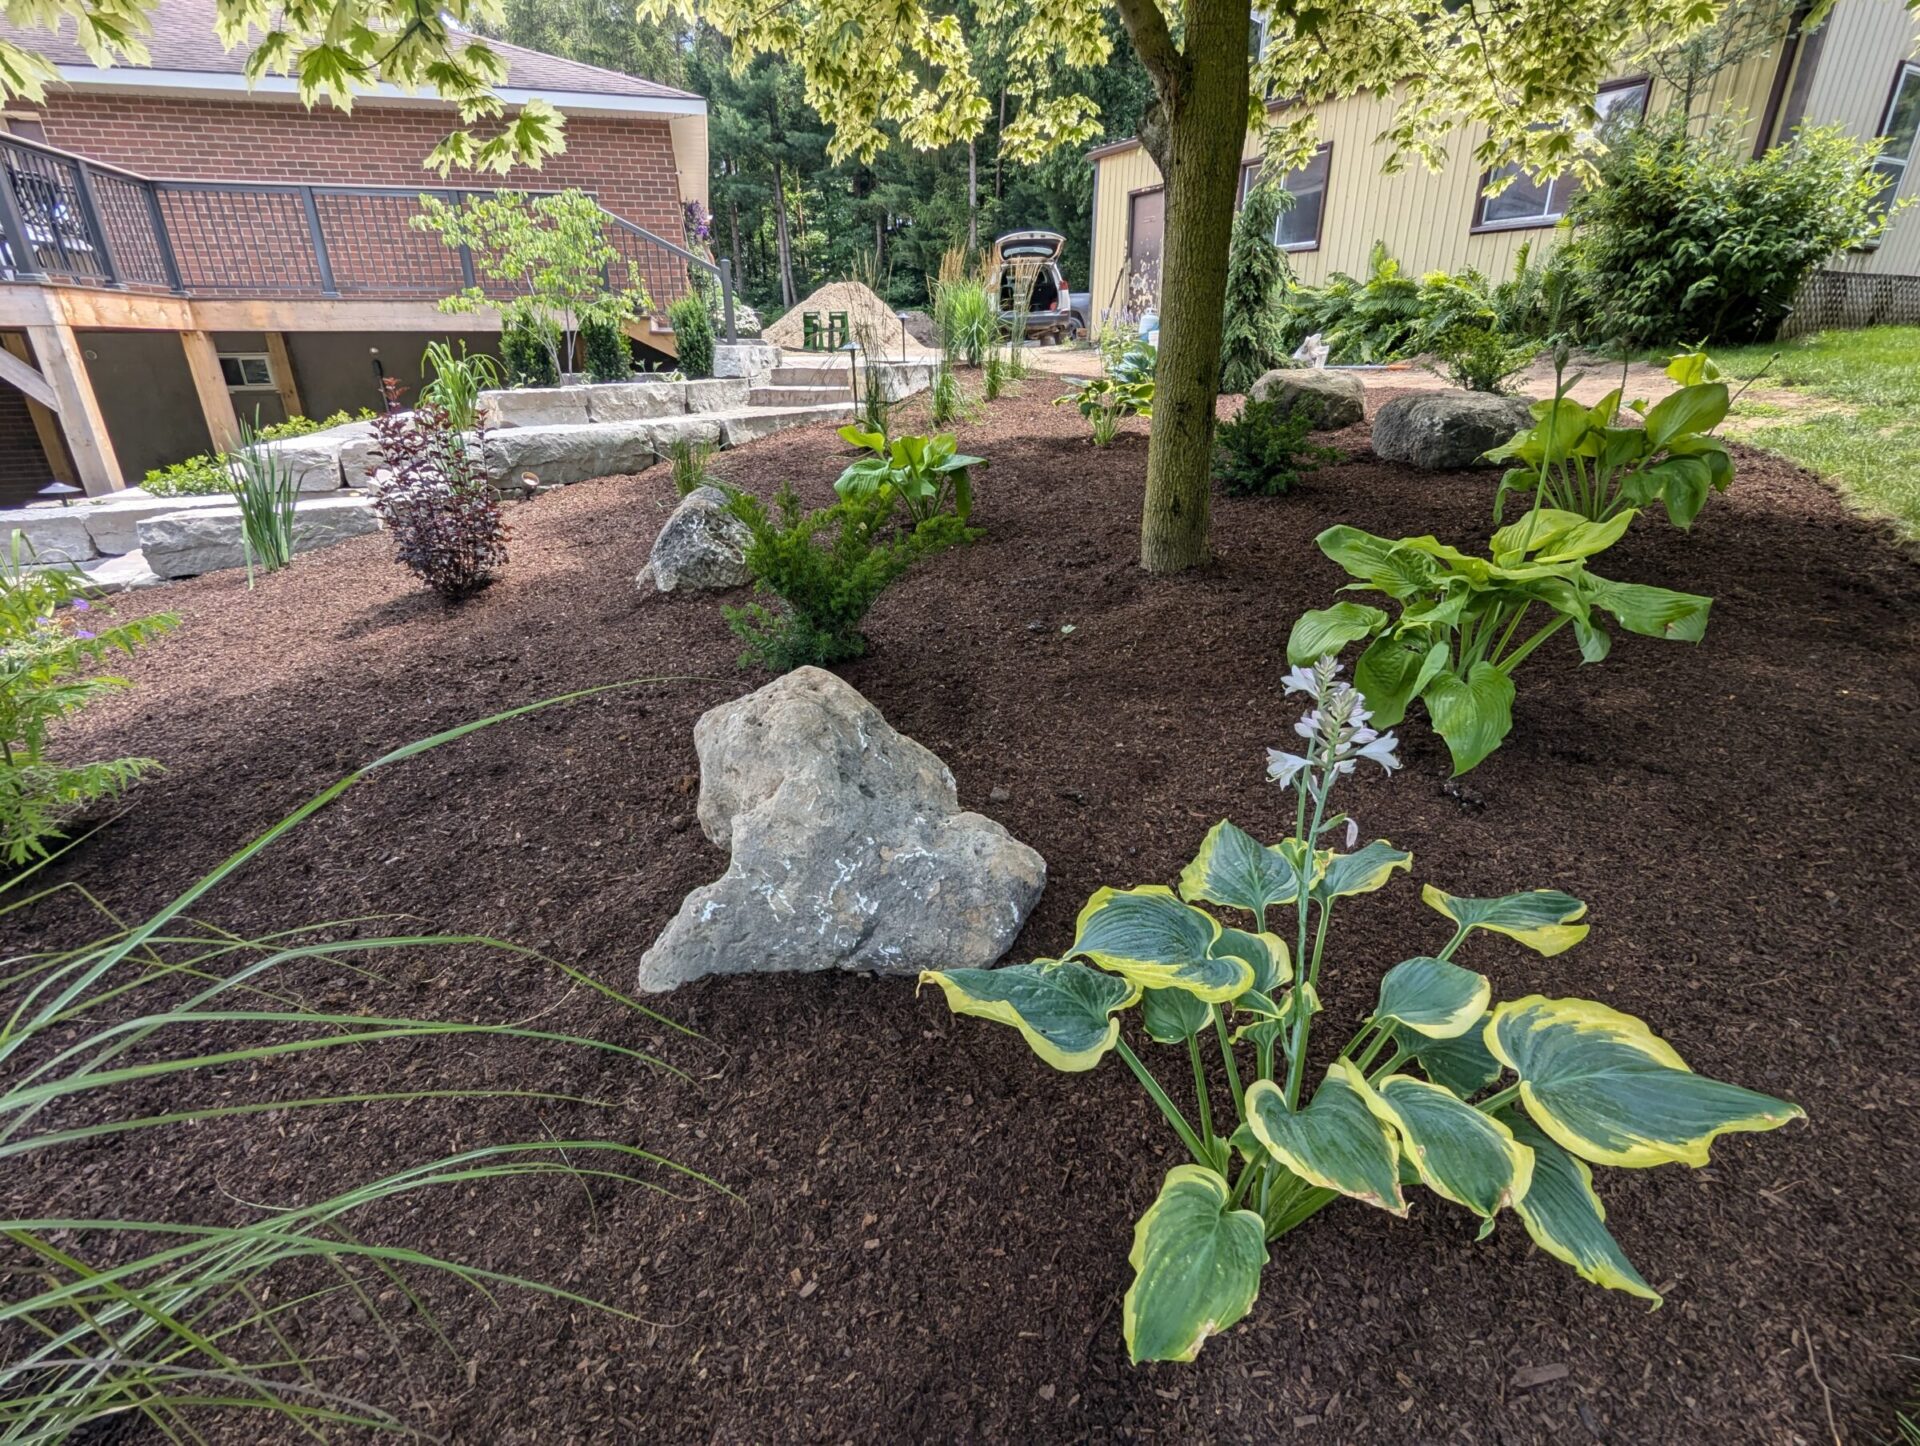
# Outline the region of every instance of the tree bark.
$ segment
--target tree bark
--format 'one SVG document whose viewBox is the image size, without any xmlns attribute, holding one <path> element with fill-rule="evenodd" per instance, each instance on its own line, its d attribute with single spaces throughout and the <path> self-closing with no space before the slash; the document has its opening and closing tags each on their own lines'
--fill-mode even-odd
<svg viewBox="0 0 1920 1446">
<path fill-rule="evenodd" d="M 1152 573 L 1176 573 L 1203 563 L 1209 555 L 1210 480 L 1228 251 L 1239 162 L 1248 119 L 1250 0 L 1187 0 L 1183 51 L 1172 42 L 1154 0 L 1120 0 L 1121 17 L 1155 85 L 1155 97 L 1141 128 L 1142 141 L 1159 166 L 1166 190 L 1159 306 L 1161 332 L 1141 534 L 1141 565 Z"/>
<path fill-rule="evenodd" d="M 775 212 L 775 236 L 783 307 L 791 308 L 797 300 L 792 271 L 792 260 L 784 184 L 784 173 L 780 162 L 776 160 L 773 165 Z"/>
<path fill-rule="evenodd" d="M 976 142 L 971 137 L 968 142 L 968 252 L 976 250 L 978 246 L 978 203 Z"/>
</svg>

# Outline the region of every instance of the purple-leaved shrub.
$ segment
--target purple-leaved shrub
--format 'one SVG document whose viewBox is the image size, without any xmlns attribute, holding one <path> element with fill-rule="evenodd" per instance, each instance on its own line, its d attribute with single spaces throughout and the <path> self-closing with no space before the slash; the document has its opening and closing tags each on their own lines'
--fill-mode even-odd
<svg viewBox="0 0 1920 1446">
<path fill-rule="evenodd" d="M 461 601 L 484 587 L 507 561 L 508 530 L 498 498 L 487 481 L 482 461 L 484 430 L 462 433 L 451 427 L 445 407 L 425 399 L 410 413 L 387 413 L 374 421 L 378 457 L 372 492 L 375 509 L 394 539 L 396 559 L 449 602 Z"/>
</svg>

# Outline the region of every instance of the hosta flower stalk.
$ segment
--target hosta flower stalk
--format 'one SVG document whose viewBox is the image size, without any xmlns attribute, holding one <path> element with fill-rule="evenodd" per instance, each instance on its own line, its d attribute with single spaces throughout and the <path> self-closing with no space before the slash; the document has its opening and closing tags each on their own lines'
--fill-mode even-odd
<svg viewBox="0 0 1920 1446">
<path fill-rule="evenodd" d="M 1803 1114 L 1796 1105 L 1697 1074 L 1640 1020 L 1597 1001 L 1529 996 L 1496 1004 L 1489 979 L 1454 960 L 1477 932 L 1501 935 L 1545 957 L 1562 953 L 1587 937 L 1584 903 L 1545 888 L 1493 898 L 1460 898 L 1427 885 L 1421 899 L 1452 928 L 1434 949 L 1385 970 L 1372 1011 L 1337 1052 L 1313 1049 L 1321 973 L 1338 901 L 1381 890 L 1412 858 L 1383 839 L 1357 846 L 1357 823 L 1331 806 L 1333 789 L 1368 760 L 1390 773 L 1399 766 L 1394 735 L 1377 729 L 1365 697 L 1326 655 L 1287 674 L 1285 692 L 1307 697 L 1294 748 L 1269 751 L 1269 777 L 1296 794 L 1294 832 L 1268 845 L 1224 819 L 1209 831 L 1175 887 L 1101 888 L 1080 913 L 1072 945 L 1058 958 L 995 969 L 927 972 L 953 1011 L 1010 1025 L 1054 1068 L 1085 1072 L 1117 1053 L 1158 1108 L 1191 1160 L 1174 1168 L 1135 1228 L 1122 1326 L 1132 1360 L 1186 1360 L 1253 1309 L 1268 1246 L 1344 1196 L 1403 1218 L 1426 1192 L 1478 1218 L 1482 1239 L 1511 1211 L 1537 1245 L 1594 1283 L 1660 1302 L 1608 1232 L 1589 1166 L 1705 1165 L 1711 1140 L 1724 1133 L 1772 1129 Z M 1126 1038 L 1124 1016 L 1135 1008 L 1144 1040 L 1186 1054 L 1192 1113 Z M 1217 1049 L 1232 1115 L 1222 1113 L 1206 1063 Z"/>
</svg>

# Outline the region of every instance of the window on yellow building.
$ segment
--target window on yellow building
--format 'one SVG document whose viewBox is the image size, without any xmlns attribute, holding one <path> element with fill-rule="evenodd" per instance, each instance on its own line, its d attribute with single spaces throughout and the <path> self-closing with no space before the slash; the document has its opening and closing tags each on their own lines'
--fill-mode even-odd
<svg viewBox="0 0 1920 1446">
<path fill-rule="evenodd" d="M 1879 204 L 1884 208 L 1891 206 L 1903 183 L 1915 155 L 1916 138 L 1920 136 L 1920 64 L 1905 62 L 1897 72 L 1879 132 L 1886 142 L 1874 166 L 1884 181 Z"/>
<path fill-rule="evenodd" d="M 1550 177 L 1534 176 L 1510 164 L 1487 173 L 1475 220 L 1476 230 L 1554 226 L 1566 213 L 1568 205 L 1580 187 L 1577 176 L 1570 172 Z M 1650 92 L 1650 81 L 1644 78 L 1613 83 L 1601 88 L 1596 100 L 1597 129 L 1623 117 L 1644 117 Z M 1509 176 L 1515 178 L 1499 194 L 1490 196 L 1485 193 Z"/>
<path fill-rule="evenodd" d="M 1330 168 L 1331 144 L 1322 144 L 1304 166 L 1288 173 L 1282 178 L 1281 187 L 1293 197 L 1293 204 L 1278 215 L 1273 241 L 1280 249 L 1290 251 L 1314 250 L 1319 247 Z M 1239 198 L 1243 203 L 1247 193 L 1257 182 L 1262 163 L 1257 160 L 1243 165 Z"/>
</svg>

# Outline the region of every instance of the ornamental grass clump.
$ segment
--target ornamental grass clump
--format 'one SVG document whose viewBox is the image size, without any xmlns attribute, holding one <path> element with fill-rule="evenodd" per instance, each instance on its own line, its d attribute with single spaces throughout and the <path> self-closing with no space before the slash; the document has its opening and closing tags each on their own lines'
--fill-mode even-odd
<svg viewBox="0 0 1920 1446">
<path fill-rule="evenodd" d="M 1041 1058 L 1060 1071 L 1087 1071 L 1117 1053 L 1163 1116 L 1190 1160 L 1173 1168 L 1135 1227 L 1121 1324 L 1131 1359 L 1185 1361 L 1251 1311 L 1271 1244 L 1344 1196 L 1404 1218 L 1415 1185 L 1477 1217 L 1482 1240 L 1510 1210 L 1537 1245 L 1590 1281 L 1659 1304 L 1660 1298 L 1609 1234 L 1589 1166 L 1706 1165 L 1711 1142 L 1722 1133 L 1768 1130 L 1804 1115 L 1798 1106 L 1697 1074 L 1639 1019 L 1592 1000 L 1529 995 L 1495 1004 L 1489 979 L 1454 960 L 1476 931 L 1503 935 L 1544 956 L 1559 955 L 1586 937 L 1585 904 L 1554 889 L 1468 899 L 1426 885 L 1421 899 L 1452 927 L 1437 951 L 1400 961 L 1381 976 L 1374 1007 L 1338 1052 L 1312 1057 L 1331 916 L 1338 901 L 1381 890 L 1412 858 L 1383 839 L 1359 846 L 1355 820 L 1329 806 L 1334 786 L 1365 762 L 1397 768 L 1397 747 L 1330 657 L 1290 672 L 1285 691 L 1308 696 L 1296 751 L 1271 751 L 1269 776 L 1297 795 L 1292 835 L 1267 846 L 1226 820 L 1214 826 L 1174 888 L 1099 889 L 1080 913 L 1073 942 L 1062 957 L 996 969 L 925 972 L 953 1011 L 1014 1027 Z M 1134 1008 L 1143 1040 L 1186 1059 L 1194 1095 L 1190 1114 L 1123 1036 L 1123 1017 Z M 1231 1112 L 1223 1115 L 1206 1067 L 1208 1052 L 1218 1051 Z"/>
<path fill-rule="evenodd" d="M 453 428 L 446 407 L 428 398 L 410 413 L 390 413 L 375 420 L 377 463 L 372 489 L 375 510 L 394 540 L 395 558 L 450 603 L 460 601 L 481 590 L 507 561 L 508 530 L 499 500 L 487 478 L 483 461 L 484 428 L 464 432 Z"/>
<path fill-rule="evenodd" d="M 341 779 L 223 861 L 142 922 L 126 923 L 98 904 L 103 932 L 76 946 L 17 950 L 0 979 L 0 1148 L 18 1204 L 0 1222 L 12 1267 L 0 1275 L 0 1442 L 118 1439 L 203 1442 L 202 1428 L 253 1413 L 249 1440 L 327 1440 L 330 1425 L 422 1438 L 420 1423 L 326 1387 L 329 1356 L 313 1350 L 349 1303 L 396 1355 L 407 1323 L 422 1323 L 461 1362 L 429 1303 L 431 1280 L 468 1287 L 483 1302 L 510 1286 L 595 1312 L 624 1313 L 587 1292 L 435 1253 L 436 1237 L 455 1238 L 461 1204 L 549 1182 L 575 1191 L 617 1182 L 663 1191 L 662 1172 L 718 1190 L 716 1182 L 626 1141 L 539 1134 L 420 1156 L 417 1110 L 432 1101 L 523 1101 L 533 1111 L 611 1108 L 611 1102 L 547 1089 L 414 1081 L 376 1068 L 385 1048 L 478 1052 L 505 1043 L 679 1075 L 663 1058 L 627 1045 L 514 1021 L 491 1022 L 385 1015 L 367 998 L 332 1007 L 303 999 L 365 993 L 388 961 L 470 961 L 478 951 L 552 973 L 555 985 L 599 995 L 603 1009 L 686 1035 L 684 1027 L 611 990 L 580 969 L 487 936 L 385 929 L 368 917 L 243 937 L 200 920 L 205 897 L 310 817 L 372 774 L 493 725 L 608 687 L 515 708 L 402 747 Z M 161 1194 L 96 1167 L 130 1136 L 156 1130 L 217 1132 L 223 1159 L 247 1160 L 251 1116 L 267 1149 L 303 1149 L 302 1116 L 394 1110 L 387 1128 L 366 1127 L 389 1151 L 359 1183 L 328 1182 L 324 1196 L 255 1202 L 206 1175 L 197 1190 Z M 284 1088 L 297 1060 L 334 1058 L 350 1084 L 325 1083 L 305 1097 Z M 128 1214 L 62 1193 L 79 1172 L 95 1178 Z M 15 927 L 36 902 L 73 884 L 0 906 L 0 921 Z"/>
<path fill-rule="evenodd" d="M 299 479 L 283 454 L 266 443 L 259 433 L 244 422 L 240 423 L 241 448 L 235 456 L 235 488 L 249 589 L 254 586 L 254 567 L 270 574 L 287 566 L 294 556 L 296 508 L 300 490 Z"/>
</svg>

